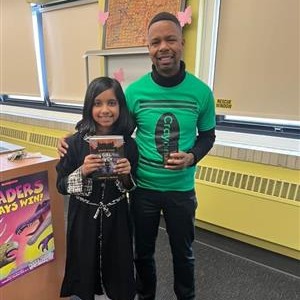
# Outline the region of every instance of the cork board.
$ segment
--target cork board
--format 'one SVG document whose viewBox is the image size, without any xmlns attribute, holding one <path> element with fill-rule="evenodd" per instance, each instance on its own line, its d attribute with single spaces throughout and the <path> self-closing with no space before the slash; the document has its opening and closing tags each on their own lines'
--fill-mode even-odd
<svg viewBox="0 0 300 300">
<path fill-rule="evenodd" d="M 146 1 L 142 0 L 134 0 L 136 1 L 128 0 L 106 0 L 106 11 L 110 13 L 104 28 L 104 49 L 126 48 L 133 47 L 141 47 L 146 46 L 146 36 L 148 23 L 155 14 L 162 11 L 166 11 L 177 15 L 177 12 L 182 11 L 185 6 L 185 0 L 150 0 Z"/>
</svg>

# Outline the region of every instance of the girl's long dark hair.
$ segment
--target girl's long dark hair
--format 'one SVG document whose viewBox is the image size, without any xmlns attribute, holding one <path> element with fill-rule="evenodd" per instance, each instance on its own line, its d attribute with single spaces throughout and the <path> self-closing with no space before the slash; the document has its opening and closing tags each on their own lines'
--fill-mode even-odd
<svg viewBox="0 0 300 300">
<path fill-rule="evenodd" d="M 83 135 L 96 135 L 96 127 L 97 125 L 92 116 L 92 111 L 94 104 L 95 98 L 101 93 L 109 89 L 113 89 L 119 104 L 120 113 L 119 117 L 113 125 L 112 129 L 110 134 L 115 134 L 120 135 L 129 136 L 133 133 L 134 129 L 134 124 L 126 104 L 125 96 L 122 88 L 119 82 L 115 79 L 108 77 L 98 77 L 93 80 L 89 85 L 86 92 L 84 102 L 83 110 L 82 114 L 82 118 L 76 125 L 75 129 L 79 131 Z"/>
</svg>

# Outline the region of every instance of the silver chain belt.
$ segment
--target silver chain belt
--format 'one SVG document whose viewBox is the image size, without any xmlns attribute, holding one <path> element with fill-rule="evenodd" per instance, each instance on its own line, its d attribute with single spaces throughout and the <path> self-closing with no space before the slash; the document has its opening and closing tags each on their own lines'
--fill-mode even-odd
<svg viewBox="0 0 300 300">
<path fill-rule="evenodd" d="M 110 206 L 114 206 L 115 205 L 123 199 L 126 198 L 126 194 L 122 194 L 121 196 L 117 198 L 106 204 L 104 204 L 101 200 L 99 203 L 95 203 L 91 202 L 85 198 L 76 195 L 75 197 L 80 201 L 86 204 L 98 207 L 94 216 L 94 218 L 95 220 L 98 216 L 101 210 L 105 213 L 106 217 L 110 217 L 111 213 L 109 209 Z"/>
</svg>

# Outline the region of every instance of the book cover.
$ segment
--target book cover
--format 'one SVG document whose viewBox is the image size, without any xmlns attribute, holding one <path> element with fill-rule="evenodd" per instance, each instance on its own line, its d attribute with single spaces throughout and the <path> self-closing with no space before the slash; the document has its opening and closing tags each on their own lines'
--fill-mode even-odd
<svg viewBox="0 0 300 300">
<path fill-rule="evenodd" d="M 119 135 L 106 135 L 102 136 L 93 136 L 89 138 L 90 152 L 92 154 L 96 154 L 104 160 L 105 165 L 91 175 L 95 179 L 112 179 L 117 178 L 117 174 L 114 173 L 114 167 L 118 159 L 124 157 L 124 150 L 123 146 L 124 142 L 123 136 Z"/>
</svg>

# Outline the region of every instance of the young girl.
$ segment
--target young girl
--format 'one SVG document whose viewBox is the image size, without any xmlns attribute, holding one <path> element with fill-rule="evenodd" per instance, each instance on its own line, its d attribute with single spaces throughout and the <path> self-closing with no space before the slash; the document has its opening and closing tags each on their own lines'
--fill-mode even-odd
<svg viewBox="0 0 300 300">
<path fill-rule="evenodd" d="M 138 159 L 138 154 L 135 142 L 131 137 L 134 127 L 127 108 L 123 91 L 118 81 L 107 77 L 101 77 L 93 80 L 88 86 L 85 97 L 82 118 L 76 125 L 77 132 L 67 139 L 69 147 L 68 152 L 60 161 L 57 166 L 57 187 L 60 194 L 70 194 L 67 229 L 67 249 L 65 274 L 61 290 L 61 297 L 75 295 L 84 300 L 94 300 L 94 294 L 101 295 L 105 293 L 111 300 L 133 300 L 135 295 L 135 285 L 131 231 L 127 197 L 128 192 L 134 189 L 135 185 L 132 177 L 135 173 Z M 88 138 L 94 135 L 123 135 L 124 141 L 124 158 L 118 159 L 114 172 L 119 175 L 117 179 L 101 179 L 95 180 L 91 174 L 105 164 L 97 154 L 90 154 Z"/>
</svg>

